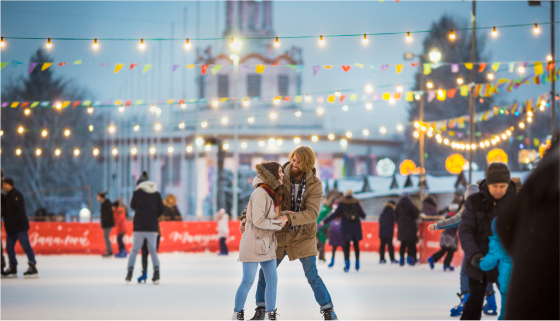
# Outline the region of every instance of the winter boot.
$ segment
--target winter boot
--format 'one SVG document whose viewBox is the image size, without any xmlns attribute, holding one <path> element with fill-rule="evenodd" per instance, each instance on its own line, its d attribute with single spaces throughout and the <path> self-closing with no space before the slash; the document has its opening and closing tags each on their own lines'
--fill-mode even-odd
<svg viewBox="0 0 560 321">
<path fill-rule="evenodd" d="M 359 271 L 360 267 L 360 261 L 358 260 L 356 260 L 355 265 L 356 270 Z"/>
<path fill-rule="evenodd" d="M 323 315 L 324 320 L 338 320 L 337 316 L 333 308 L 329 308 L 321 310 L 321 312 Z"/>
<path fill-rule="evenodd" d="M 486 297 L 486 303 L 483 308 L 483 313 L 486 315 L 492 316 L 496 316 L 498 314 L 497 309 L 496 301 L 495 298 L 495 294 L 493 294 L 491 295 Z"/>
<path fill-rule="evenodd" d="M 332 268 L 334 265 L 334 256 L 331 260 L 330 265 L 329 263 L 328 268 Z"/>
<path fill-rule="evenodd" d="M 125 281 L 127 282 L 127 284 L 131 281 L 133 272 L 133 269 L 128 269 L 126 279 L 125 277 Z"/>
<path fill-rule="evenodd" d="M 153 283 L 157 285 L 158 283 L 159 285 L 160 276 L 159 272 L 159 268 L 157 267 L 155 267 L 154 270 L 153 278 L 152 279 Z"/>
<path fill-rule="evenodd" d="M 430 266 L 431 270 L 435 269 L 434 268 L 434 264 L 435 264 L 433 257 L 429 257 L 428 260 L 427 260 Z M 445 270 L 445 265 L 444 267 L 444 272 Z"/>
<path fill-rule="evenodd" d="M 234 312 L 232 317 L 231 320 L 244 320 L 244 310 L 243 310 L 239 312 Z"/>
<path fill-rule="evenodd" d="M 29 267 L 27 271 L 25 272 L 24 273 L 24 278 L 38 278 L 38 271 L 34 263 L 30 262 L 28 262 Z"/>
<path fill-rule="evenodd" d="M 257 306 L 257 307 L 255 310 L 255 314 L 251 320 L 264 320 L 265 318 L 265 314 L 266 314 L 264 306 Z"/>
<path fill-rule="evenodd" d="M 269 311 L 271 312 L 266 313 L 266 320 L 277 320 L 277 315 L 278 315 L 276 311 L 278 310 L 276 309 L 273 311 Z"/>
<path fill-rule="evenodd" d="M 452 266 L 445 265 L 443 266 L 444 272 L 449 269 L 452 273 L 454 271 L 454 267 Z"/>
<path fill-rule="evenodd" d="M 469 296 L 469 293 L 466 293 L 462 295 L 458 293 L 457 295 L 459 296 L 460 300 L 461 300 L 459 305 L 457 306 L 456 306 L 450 310 L 450 316 L 452 317 L 461 316 L 463 311 L 463 308 Z"/>
<path fill-rule="evenodd" d="M 379 265 L 380 264 L 386 264 L 387 261 L 383 259 L 380 259 Z"/>
<path fill-rule="evenodd" d="M 147 272 L 145 271 L 143 271 L 141 276 L 137 279 L 138 283 L 141 284 L 142 282 L 146 283 L 147 279 Z"/>
<path fill-rule="evenodd" d="M 346 261 L 345 262 L 345 266 L 343 270 L 344 270 L 344 272 L 348 273 L 350 268 L 350 261 L 348 260 Z"/>
<path fill-rule="evenodd" d="M 391 264 L 398 264 L 399 262 L 397 260 L 391 259 Z"/>
<path fill-rule="evenodd" d="M 416 263 L 416 259 L 411 257 L 407 257 L 407 264 L 411 266 L 414 266 Z"/>
<path fill-rule="evenodd" d="M 10 265 L 6 270 L 2 270 L 1 273 L 1 278 L 17 278 L 17 267 L 15 266 Z"/>
<path fill-rule="evenodd" d="M 404 256 L 401 256 L 400 259 L 399 264 L 400 266 L 404 266 L 405 265 L 405 261 Z"/>
<path fill-rule="evenodd" d="M 115 258 L 126 258 L 127 256 L 126 250 L 123 250 L 121 251 L 113 256 L 115 256 Z"/>
</svg>

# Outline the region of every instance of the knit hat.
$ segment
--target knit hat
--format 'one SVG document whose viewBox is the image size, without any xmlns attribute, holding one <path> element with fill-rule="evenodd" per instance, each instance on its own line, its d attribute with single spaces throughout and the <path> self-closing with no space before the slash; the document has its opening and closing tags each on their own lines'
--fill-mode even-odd
<svg viewBox="0 0 560 321">
<path fill-rule="evenodd" d="M 489 164 L 486 170 L 486 182 L 488 185 L 492 184 L 505 183 L 509 183 L 511 179 L 510 178 L 510 173 L 509 169 L 505 163 L 497 162 Z"/>
<path fill-rule="evenodd" d="M 343 194 L 344 197 L 351 197 L 353 195 L 353 191 L 351 189 L 347 189 Z"/>
<path fill-rule="evenodd" d="M 140 177 L 137 181 L 136 184 L 138 185 L 143 182 L 146 181 L 150 180 L 149 179 L 148 173 L 145 171 L 143 171 L 141 176 Z"/>
<path fill-rule="evenodd" d="M 5 178 L 3 181 L 3 183 L 5 183 L 13 187 L 15 184 L 14 185 L 14 180 L 11 178 Z"/>
</svg>

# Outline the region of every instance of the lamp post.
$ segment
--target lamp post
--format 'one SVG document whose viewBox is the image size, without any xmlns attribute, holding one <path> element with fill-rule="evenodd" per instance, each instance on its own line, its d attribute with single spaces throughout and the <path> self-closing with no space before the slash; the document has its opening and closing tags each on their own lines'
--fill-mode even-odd
<svg viewBox="0 0 560 321">
<path fill-rule="evenodd" d="M 233 184 L 233 197 L 232 212 L 231 214 L 233 219 L 236 219 L 238 215 L 238 171 L 239 153 L 238 148 L 239 148 L 238 125 L 238 106 L 240 98 L 238 90 L 238 80 L 239 76 L 238 71 L 239 58 L 236 54 L 232 54 L 229 58 L 233 60 L 234 66 L 234 92 L 237 98 L 234 102 L 234 111 L 233 115 L 234 129 L 234 141 L 233 146 L 234 157 Z"/>
</svg>

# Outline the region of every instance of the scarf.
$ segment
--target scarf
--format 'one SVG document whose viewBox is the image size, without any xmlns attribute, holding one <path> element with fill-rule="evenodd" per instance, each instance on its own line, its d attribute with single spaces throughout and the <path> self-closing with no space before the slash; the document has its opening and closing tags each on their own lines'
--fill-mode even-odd
<svg viewBox="0 0 560 321">
<path fill-rule="evenodd" d="M 267 184 L 263 183 L 261 183 L 256 186 L 264 189 L 271 198 L 272 198 L 275 210 L 278 214 L 279 216 L 279 211 L 278 204 L 275 200 L 274 195 L 275 197 L 275 193 Z M 277 209 L 278 207 L 278 211 Z M 280 197 L 281 199 L 281 196 Z"/>
<path fill-rule="evenodd" d="M 301 209 L 302 196 L 305 191 L 306 185 L 306 176 L 304 172 L 303 177 L 298 190 L 297 195 L 295 195 L 295 182 L 293 178 L 291 178 L 291 211 L 295 212 L 299 212 Z"/>
</svg>

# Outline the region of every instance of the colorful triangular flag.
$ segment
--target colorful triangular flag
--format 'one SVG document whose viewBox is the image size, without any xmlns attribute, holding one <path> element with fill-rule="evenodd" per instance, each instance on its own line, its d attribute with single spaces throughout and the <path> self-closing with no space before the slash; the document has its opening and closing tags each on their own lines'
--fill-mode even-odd
<svg viewBox="0 0 560 321">
<path fill-rule="evenodd" d="M 152 64 L 145 64 L 144 66 L 143 73 L 146 73 L 152 66 Z"/>
<path fill-rule="evenodd" d="M 43 71 L 49 68 L 49 67 L 53 64 L 49 62 L 45 62 L 44 64 L 43 62 L 43 65 L 41 69 Z"/>
<path fill-rule="evenodd" d="M 116 64 L 114 71 L 114 73 L 118 73 L 124 66 L 124 64 Z"/>
</svg>

